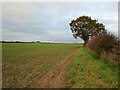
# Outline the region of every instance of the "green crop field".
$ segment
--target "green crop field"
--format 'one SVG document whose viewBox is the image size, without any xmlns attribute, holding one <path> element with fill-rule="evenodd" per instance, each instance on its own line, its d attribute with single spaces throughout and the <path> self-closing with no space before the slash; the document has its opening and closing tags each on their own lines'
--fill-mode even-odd
<svg viewBox="0 0 120 90">
<path fill-rule="evenodd" d="M 33 87 L 40 78 L 41 78 L 50 71 L 53 67 L 61 62 L 67 56 L 77 47 L 79 47 L 77 51 L 70 60 L 71 60 L 69 65 L 68 63 L 66 70 L 67 70 L 66 74 L 64 87 L 67 88 L 117 88 L 118 86 L 118 80 L 117 67 L 116 67 L 111 64 L 105 62 L 100 59 L 95 55 L 90 52 L 86 49 L 80 44 L 52 44 L 34 43 L 3 43 L 2 46 L 2 78 L 3 82 L 2 84 L 3 88 L 28 88 Z"/>
<path fill-rule="evenodd" d="M 2 63 L 3 83 L 3 87 L 6 88 L 13 87 L 11 88 L 22 87 L 32 87 L 36 82 L 39 79 L 44 75 L 53 67 L 67 56 L 74 48 L 79 46 L 79 44 L 49 44 L 31 43 L 3 43 L 2 46 Z"/>
</svg>

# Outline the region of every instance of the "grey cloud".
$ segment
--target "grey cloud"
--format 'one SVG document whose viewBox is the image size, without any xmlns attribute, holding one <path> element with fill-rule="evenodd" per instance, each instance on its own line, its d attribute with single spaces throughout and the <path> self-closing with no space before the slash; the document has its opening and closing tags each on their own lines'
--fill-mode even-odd
<svg viewBox="0 0 120 90">
<path fill-rule="evenodd" d="M 117 23 L 117 12 L 116 8 L 117 3 L 71 3 L 73 2 L 65 3 L 67 2 L 61 3 L 26 3 L 22 2 L 24 3 L 3 3 L 3 39 L 6 40 L 12 39 L 15 40 L 17 39 L 22 40 L 40 40 L 45 41 L 45 40 L 49 41 L 66 42 L 82 42 L 80 39 L 76 40 L 72 37 L 72 33 L 70 30 L 69 24 L 71 20 L 75 19 L 80 16 L 85 15 L 92 16 L 92 18 L 98 19 L 99 22 L 101 22 L 106 25 L 109 30 L 110 31 L 115 30 L 115 33 L 117 33 L 116 30 L 118 28 L 115 28 Z"/>
</svg>

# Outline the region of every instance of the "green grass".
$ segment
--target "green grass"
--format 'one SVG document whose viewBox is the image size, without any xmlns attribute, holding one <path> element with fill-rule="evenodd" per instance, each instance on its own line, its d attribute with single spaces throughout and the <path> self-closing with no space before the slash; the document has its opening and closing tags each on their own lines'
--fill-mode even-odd
<svg viewBox="0 0 120 90">
<path fill-rule="evenodd" d="M 104 62 L 101 58 L 100 60 L 99 58 L 100 57 L 90 52 L 83 47 L 82 46 L 74 56 L 72 59 L 70 64 L 68 65 L 67 70 L 66 79 L 65 88 L 117 88 L 118 86 L 118 68 L 113 66 L 112 64 Z"/>
<path fill-rule="evenodd" d="M 32 87 L 37 81 L 38 80 L 43 76 L 51 69 L 68 55 L 74 48 L 79 46 L 79 44 L 49 44 L 31 43 L 3 43 L 2 46 L 2 74 L 3 72 L 2 78 L 3 82 L 2 84 L 3 88 L 11 88 L 9 87 L 16 88 L 20 88 L 24 87 L 25 88 Z"/>
</svg>

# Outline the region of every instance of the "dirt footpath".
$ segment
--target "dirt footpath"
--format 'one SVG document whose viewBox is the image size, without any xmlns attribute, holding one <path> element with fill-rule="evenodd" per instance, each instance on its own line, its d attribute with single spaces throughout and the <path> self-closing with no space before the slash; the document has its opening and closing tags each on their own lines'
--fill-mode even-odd
<svg viewBox="0 0 120 90">
<path fill-rule="evenodd" d="M 38 81 L 34 87 L 32 88 L 64 88 L 65 79 L 66 69 L 67 64 L 69 63 L 72 56 L 78 49 L 79 48 L 75 48 L 68 56 L 67 55 L 63 61 L 62 61 L 52 69 L 44 76 L 39 80 Z"/>
</svg>

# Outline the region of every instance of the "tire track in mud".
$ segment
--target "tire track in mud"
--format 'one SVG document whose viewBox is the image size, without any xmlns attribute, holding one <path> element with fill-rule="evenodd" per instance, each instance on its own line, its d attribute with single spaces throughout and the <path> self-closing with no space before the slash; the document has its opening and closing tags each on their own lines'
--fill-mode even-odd
<svg viewBox="0 0 120 90">
<path fill-rule="evenodd" d="M 39 80 L 38 80 L 34 86 L 32 87 L 35 88 L 64 88 L 65 78 L 66 71 L 66 67 L 69 63 L 71 58 L 72 58 L 73 54 L 75 54 L 75 52 L 80 48 L 77 47 L 74 49 L 73 50 L 69 55 L 64 58 L 64 60 L 63 60 L 57 65 L 53 68 L 45 75 Z"/>
</svg>

